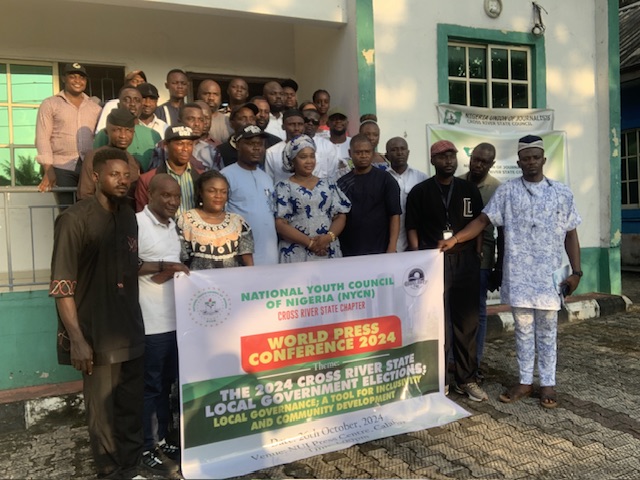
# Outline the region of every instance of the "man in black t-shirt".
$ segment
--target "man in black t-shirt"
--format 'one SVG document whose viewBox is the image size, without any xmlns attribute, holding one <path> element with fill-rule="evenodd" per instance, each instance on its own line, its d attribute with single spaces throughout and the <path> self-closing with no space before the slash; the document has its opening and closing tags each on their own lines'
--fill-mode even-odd
<svg viewBox="0 0 640 480">
<path fill-rule="evenodd" d="M 439 240 L 451 238 L 481 213 L 483 205 L 479 190 L 471 182 L 453 177 L 457 167 L 457 149 L 450 141 L 442 140 L 431 145 L 431 162 L 436 171 L 436 175 L 420 183 L 413 188 L 407 198 L 405 223 L 410 250 L 437 248 Z M 477 370 L 476 347 L 476 334 L 478 326 L 479 302 L 478 304 L 480 264 L 476 239 L 455 245 L 445 256 L 444 260 L 445 318 L 445 359 L 449 356 L 449 347 L 452 347 L 455 364 L 456 391 L 468 395 L 471 400 L 478 401 L 487 400 L 487 395 L 476 383 L 475 374 Z"/>
<path fill-rule="evenodd" d="M 346 225 L 340 237 L 340 244 L 344 256 L 351 256 L 395 252 L 400 225 L 400 217 L 401 213 L 399 187 L 395 179 L 385 171 L 372 167 L 373 153 L 373 146 L 367 137 L 363 134 L 358 134 L 351 139 L 349 152 L 353 163 L 354 169 L 339 179 L 337 184 L 353 204 L 351 210 L 347 215 Z"/>
<path fill-rule="evenodd" d="M 142 449 L 143 361 L 145 334 L 138 298 L 138 276 L 137 225 L 134 213 L 126 200 L 130 182 L 130 169 L 125 151 L 109 147 L 96 152 L 93 161 L 93 178 L 96 183 L 96 194 L 66 209 L 56 220 L 49 295 L 55 298 L 58 315 L 58 362 L 71 365 L 83 374 L 84 397 L 92 452 L 98 475 L 114 478 L 132 478 L 136 475 Z"/>
</svg>

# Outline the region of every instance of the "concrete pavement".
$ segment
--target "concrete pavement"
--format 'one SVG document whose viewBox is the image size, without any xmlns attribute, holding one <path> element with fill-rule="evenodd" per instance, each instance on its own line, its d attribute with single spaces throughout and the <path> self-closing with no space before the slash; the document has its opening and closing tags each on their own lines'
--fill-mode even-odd
<svg viewBox="0 0 640 480">
<path fill-rule="evenodd" d="M 454 393 L 450 397 L 472 413 L 471 417 L 445 426 L 357 445 L 347 449 L 260 471 L 242 478 L 416 478 L 443 479 L 640 479 L 640 348 L 640 309 L 633 304 L 629 311 L 584 320 L 562 323 L 559 329 L 558 389 L 560 406 L 553 411 L 540 408 L 538 398 L 527 398 L 515 404 L 502 404 L 496 398 L 507 386 L 518 382 L 513 335 L 508 333 L 488 342 L 485 355 L 486 388 L 491 400 L 480 405 Z M 59 418 L 52 417 L 25 431 L 0 434 L 0 478 L 91 479 L 94 475 L 83 415 L 64 415 Z M 623 286 L 624 293 L 640 303 L 640 274 L 624 274 Z"/>
</svg>

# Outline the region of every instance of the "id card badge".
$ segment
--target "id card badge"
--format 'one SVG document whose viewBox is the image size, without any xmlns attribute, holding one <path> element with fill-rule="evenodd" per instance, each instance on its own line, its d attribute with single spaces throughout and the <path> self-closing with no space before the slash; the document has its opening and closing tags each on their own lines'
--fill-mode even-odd
<svg viewBox="0 0 640 480">
<path fill-rule="evenodd" d="M 447 240 L 453 237 L 453 231 L 449 229 L 445 229 L 447 230 L 443 230 L 443 239 L 446 240 Z"/>
</svg>

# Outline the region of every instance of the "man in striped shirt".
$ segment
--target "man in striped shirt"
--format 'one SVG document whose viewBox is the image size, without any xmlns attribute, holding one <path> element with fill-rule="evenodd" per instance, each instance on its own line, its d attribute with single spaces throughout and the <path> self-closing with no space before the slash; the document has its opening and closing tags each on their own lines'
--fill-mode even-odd
<svg viewBox="0 0 640 480">
<path fill-rule="evenodd" d="M 151 180 L 156 174 L 167 173 L 179 183 L 181 191 L 181 203 L 176 216 L 195 207 L 194 188 L 195 181 L 203 171 L 191 162 L 196 160 L 192 156 L 194 141 L 200 138 L 189 127 L 182 125 L 167 128 L 164 140 L 166 144 L 167 159 L 156 168 L 152 169 L 140 176 L 135 193 L 136 212 L 141 212 L 148 203 L 149 187 Z"/>
<path fill-rule="evenodd" d="M 42 192 L 49 192 L 55 187 L 77 187 L 83 157 L 92 147 L 94 132 L 101 110 L 100 106 L 93 102 L 84 92 L 87 85 L 87 71 L 79 62 L 65 65 L 63 73 L 64 89 L 57 94 L 44 100 L 38 110 L 36 126 L 36 143 L 37 153 L 36 160 L 43 168 L 43 178 L 37 189 Z M 68 206 L 74 202 L 73 192 L 56 194 L 56 199 L 59 205 Z"/>
</svg>

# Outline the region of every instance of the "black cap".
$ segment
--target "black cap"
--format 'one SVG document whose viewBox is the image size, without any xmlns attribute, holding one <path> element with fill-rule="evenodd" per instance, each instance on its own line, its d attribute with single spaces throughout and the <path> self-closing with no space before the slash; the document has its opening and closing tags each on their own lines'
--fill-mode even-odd
<svg viewBox="0 0 640 480">
<path fill-rule="evenodd" d="M 240 140 L 253 138 L 259 136 L 263 138 L 267 138 L 267 134 L 259 127 L 255 125 L 249 125 L 245 127 L 239 132 L 233 138 L 236 143 Z"/>
<path fill-rule="evenodd" d="M 165 131 L 164 138 L 165 142 L 169 142 L 173 140 L 195 140 L 201 137 L 194 135 L 192 129 L 185 125 L 176 125 L 178 126 L 168 127 Z"/>
<path fill-rule="evenodd" d="M 304 119 L 304 116 L 300 110 L 292 108 L 293 109 L 288 109 L 283 112 L 282 117 L 283 121 L 288 118 L 297 116 Z"/>
<path fill-rule="evenodd" d="M 233 119 L 238 112 L 242 109 L 244 108 L 248 108 L 253 111 L 254 115 L 256 115 L 260 112 L 258 108 L 254 103 L 248 102 L 249 103 L 245 103 L 233 108 L 230 114 L 229 119 Z"/>
<path fill-rule="evenodd" d="M 63 74 L 66 75 L 70 73 L 78 73 L 82 75 L 87 76 L 87 74 L 86 70 L 84 66 L 76 62 L 70 64 L 66 64 L 64 68 Z"/>
<path fill-rule="evenodd" d="M 328 117 L 326 118 L 330 118 L 334 116 L 341 116 L 345 118 L 348 118 L 347 112 L 342 107 L 338 106 L 331 108 L 328 112 Z"/>
<path fill-rule="evenodd" d="M 107 123 L 112 125 L 117 126 L 128 128 L 135 128 L 135 124 L 136 116 L 127 109 L 119 107 L 112 110 L 107 117 Z"/>
<path fill-rule="evenodd" d="M 296 81 L 292 79 L 287 79 L 281 82 L 281 87 L 283 88 L 288 87 L 292 88 L 295 92 L 297 92 L 299 87 Z"/>
<path fill-rule="evenodd" d="M 136 87 L 140 93 L 143 98 L 151 97 L 157 99 L 159 98 L 159 94 L 157 88 L 153 84 L 147 83 L 142 83 Z"/>
</svg>

